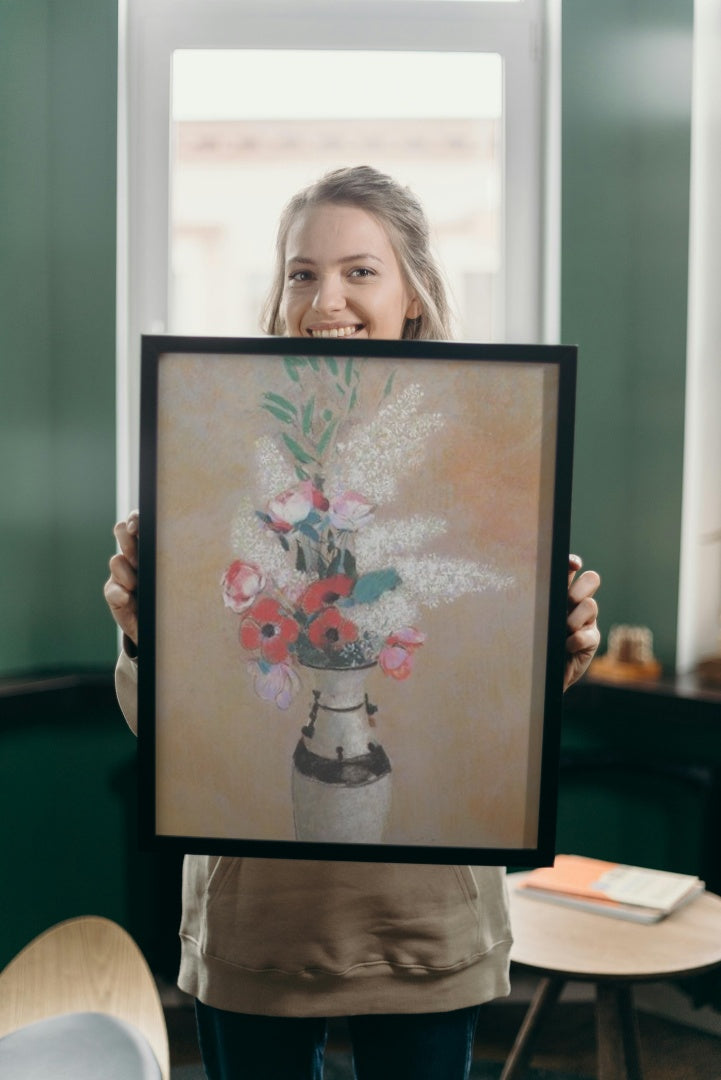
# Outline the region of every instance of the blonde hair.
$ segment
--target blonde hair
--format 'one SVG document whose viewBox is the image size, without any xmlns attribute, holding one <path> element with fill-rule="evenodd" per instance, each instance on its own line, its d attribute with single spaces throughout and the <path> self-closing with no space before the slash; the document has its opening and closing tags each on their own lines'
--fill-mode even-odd
<svg viewBox="0 0 721 1080">
<path fill-rule="evenodd" d="M 390 177 L 369 166 L 354 166 L 331 171 L 292 198 L 281 215 L 276 242 L 276 258 L 273 284 L 264 308 L 262 329 L 270 335 L 283 335 L 286 329 L 281 311 L 285 280 L 285 263 L 288 232 L 298 216 L 308 208 L 328 203 L 358 207 L 371 214 L 385 227 L 407 284 L 420 302 L 421 313 L 417 318 L 406 319 L 401 335 L 402 339 L 447 340 L 452 337 L 450 308 L 442 274 L 430 249 L 429 227 L 424 210 L 414 194 Z"/>
</svg>

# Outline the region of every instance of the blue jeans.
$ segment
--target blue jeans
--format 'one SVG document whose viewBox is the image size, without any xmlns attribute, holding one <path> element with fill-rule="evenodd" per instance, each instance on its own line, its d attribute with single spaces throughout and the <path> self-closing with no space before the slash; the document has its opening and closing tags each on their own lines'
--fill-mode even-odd
<svg viewBox="0 0 721 1080">
<path fill-rule="evenodd" d="M 198 1001 L 196 1007 L 200 1049 L 208 1080 L 321 1080 L 327 1032 L 326 1018 L 294 1018 L 259 1016 L 229 1012 L 209 1007 Z M 444 1013 L 351 1016 L 348 1020 L 352 1044 L 356 1080 L 467 1080 L 471 1066 L 474 1035 L 479 1010 L 478 1006 Z"/>
</svg>

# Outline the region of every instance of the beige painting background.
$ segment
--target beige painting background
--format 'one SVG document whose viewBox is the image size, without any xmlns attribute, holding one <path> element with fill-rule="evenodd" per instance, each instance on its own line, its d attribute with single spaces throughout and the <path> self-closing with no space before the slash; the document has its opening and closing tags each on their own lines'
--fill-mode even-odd
<svg viewBox="0 0 721 1080">
<path fill-rule="evenodd" d="M 393 801 L 386 841 L 399 844 L 523 848 L 536 845 L 555 436 L 555 366 L 532 364 L 364 360 L 363 386 L 381 386 L 396 367 L 395 391 L 415 381 L 424 387 L 423 411 L 442 412 L 448 422 L 429 438 L 425 463 L 402 479 L 396 502 L 377 511 L 379 521 L 427 512 L 447 518 L 448 532 L 428 545 L 433 552 L 488 562 L 513 581 L 506 590 L 472 594 L 422 614 L 419 627 L 427 636 L 409 680 L 397 683 L 374 668 L 369 677 L 370 699 L 378 705 L 377 734 L 393 764 Z M 300 668 L 304 689 L 286 712 L 256 697 L 238 639 L 239 617 L 223 606 L 220 578 L 234 557 L 230 530 L 242 495 L 255 493 L 254 441 L 281 426 L 257 406 L 264 390 L 286 391 L 289 382 L 277 357 L 167 355 L 160 360 L 159 386 L 156 593 L 156 676 L 157 822 L 160 835 L 294 840 L 290 794 L 291 758 L 311 703 L 311 673 Z"/>
</svg>

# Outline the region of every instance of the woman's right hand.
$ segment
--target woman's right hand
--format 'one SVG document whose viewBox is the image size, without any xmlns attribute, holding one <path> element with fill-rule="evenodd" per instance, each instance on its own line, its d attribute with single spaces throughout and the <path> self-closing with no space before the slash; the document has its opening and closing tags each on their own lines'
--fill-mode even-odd
<svg viewBox="0 0 721 1080">
<path fill-rule="evenodd" d="M 115 621 L 125 635 L 137 646 L 138 641 L 137 588 L 139 512 L 135 510 L 129 514 L 127 519 L 116 524 L 113 531 L 120 549 L 109 561 L 110 575 L 104 587 L 104 596 Z"/>
</svg>

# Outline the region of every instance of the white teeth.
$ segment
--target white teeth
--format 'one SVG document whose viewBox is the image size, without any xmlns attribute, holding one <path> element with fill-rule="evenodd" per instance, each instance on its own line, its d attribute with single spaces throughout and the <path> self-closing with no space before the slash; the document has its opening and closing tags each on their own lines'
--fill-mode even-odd
<svg viewBox="0 0 721 1080">
<path fill-rule="evenodd" d="M 348 326 L 344 327 L 316 330 L 310 330 L 312 337 L 327 338 L 334 338 L 350 336 L 357 332 L 358 326 Z"/>
</svg>

